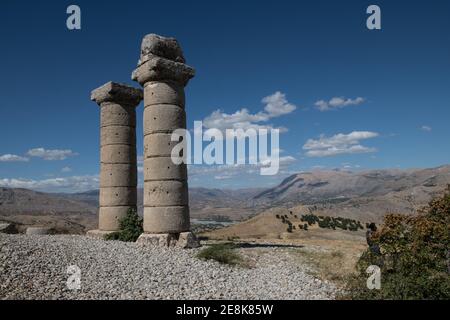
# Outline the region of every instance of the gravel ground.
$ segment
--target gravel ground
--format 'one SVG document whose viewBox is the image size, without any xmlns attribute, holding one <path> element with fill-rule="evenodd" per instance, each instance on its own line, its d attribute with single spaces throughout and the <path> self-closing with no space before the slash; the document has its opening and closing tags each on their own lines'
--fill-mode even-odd
<svg viewBox="0 0 450 320">
<path fill-rule="evenodd" d="M 338 291 L 333 284 L 316 279 L 307 273 L 307 267 L 298 264 L 289 254 L 288 249 L 276 247 L 244 249 L 239 250 L 245 255 L 247 250 L 253 262 L 251 268 L 233 267 L 212 261 L 204 261 L 194 257 L 199 249 L 188 250 L 141 247 L 134 243 L 126 243 L 115 241 L 102 241 L 80 236 L 65 235 L 43 236 L 0 234 L 0 299 L 277 299 L 332 299 Z M 81 289 L 71 291 L 67 287 L 67 281 L 70 276 L 66 269 L 71 265 L 77 265 L 81 271 Z"/>
</svg>

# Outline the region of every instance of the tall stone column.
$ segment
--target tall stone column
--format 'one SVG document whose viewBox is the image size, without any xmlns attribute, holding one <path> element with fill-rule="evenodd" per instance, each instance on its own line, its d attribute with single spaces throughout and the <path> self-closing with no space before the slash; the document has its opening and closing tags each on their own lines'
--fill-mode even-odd
<svg viewBox="0 0 450 320">
<path fill-rule="evenodd" d="M 186 127 L 185 99 L 184 88 L 194 75 L 194 69 L 186 65 L 181 48 L 176 39 L 163 37 L 153 34 L 148 34 L 142 41 L 140 61 L 137 68 L 132 75 L 132 79 L 140 83 L 144 88 L 144 118 L 143 122 L 144 134 L 144 232 L 139 239 L 140 243 L 164 246 L 170 246 L 193 247 L 199 245 L 193 234 L 189 232 L 190 226 L 187 174 L 186 164 L 174 164 L 171 158 L 172 149 L 179 141 L 171 141 L 171 135 L 174 130 Z"/>
<path fill-rule="evenodd" d="M 100 125 L 100 184 L 99 207 L 99 230 L 92 230 L 87 233 L 92 236 L 101 237 L 105 234 L 119 230 L 119 220 L 126 215 L 129 209 L 137 209 L 137 168 L 136 145 L 136 108 L 143 97 L 142 90 L 114 82 L 109 82 L 91 92 L 91 99 L 99 105 L 101 110 Z"/>
</svg>

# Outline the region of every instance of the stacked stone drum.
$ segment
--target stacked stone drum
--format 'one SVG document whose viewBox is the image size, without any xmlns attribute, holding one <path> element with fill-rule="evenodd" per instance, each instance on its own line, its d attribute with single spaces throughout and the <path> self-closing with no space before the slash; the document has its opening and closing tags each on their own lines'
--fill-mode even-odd
<svg viewBox="0 0 450 320">
<path fill-rule="evenodd" d="M 137 169 L 136 146 L 136 107 L 142 99 L 143 95 L 141 90 L 122 84 L 109 82 L 91 93 L 91 99 L 99 105 L 101 110 L 100 149 L 100 160 L 101 164 L 100 175 L 99 218 L 99 229 L 91 232 L 101 234 L 119 230 L 119 220 L 126 215 L 130 209 L 136 210 L 137 200 Z"/>
<path fill-rule="evenodd" d="M 184 88 L 194 75 L 194 69 L 186 65 L 181 48 L 175 39 L 151 34 L 144 37 L 141 48 L 141 55 L 138 67 L 133 73 L 132 78 L 144 87 L 144 118 L 143 122 L 144 138 L 144 234 L 141 240 L 166 245 L 170 245 L 180 240 L 184 243 L 193 237 L 190 233 L 190 225 L 188 195 L 187 170 L 185 163 L 175 164 L 171 157 L 173 147 L 181 141 L 172 141 L 171 136 L 175 129 L 186 129 L 185 97 Z"/>
</svg>

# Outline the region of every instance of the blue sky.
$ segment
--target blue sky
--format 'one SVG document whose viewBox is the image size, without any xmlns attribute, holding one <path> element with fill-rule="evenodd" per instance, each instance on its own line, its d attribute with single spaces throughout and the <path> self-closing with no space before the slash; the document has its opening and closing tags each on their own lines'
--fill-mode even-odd
<svg viewBox="0 0 450 320">
<path fill-rule="evenodd" d="M 248 124 L 287 128 L 280 136 L 281 156 L 284 162 L 279 175 L 263 178 L 249 168 L 190 168 L 190 186 L 229 188 L 272 186 L 293 172 L 323 168 L 352 169 L 432 167 L 449 163 L 450 73 L 450 1 L 170 1 L 73 1 L 18 2 L 2 1 L 0 16 L 0 34 L 2 41 L 0 65 L 1 110 L 0 125 L 0 186 L 25 187 L 46 191 L 66 192 L 87 190 L 97 187 L 99 166 L 99 108 L 88 99 L 91 90 L 111 80 L 139 86 L 129 78 L 138 61 L 140 41 L 147 32 L 176 37 L 182 45 L 188 64 L 196 68 L 196 76 L 186 88 L 188 125 L 191 129 L 195 121 L 213 118 L 239 122 L 265 111 L 268 96 L 276 107 L 295 106 L 294 110 L 268 120 Z M 82 14 L 82 30 L 70 31 L 66 28 L 66 8 L 71 4 L 79 4 Z M 381 7 L 382 30 L 368 30 L 366 9 L 371 3 Z M 138 153 L 142 154 L 142 104 L 138 110 Z"/>
</svg>

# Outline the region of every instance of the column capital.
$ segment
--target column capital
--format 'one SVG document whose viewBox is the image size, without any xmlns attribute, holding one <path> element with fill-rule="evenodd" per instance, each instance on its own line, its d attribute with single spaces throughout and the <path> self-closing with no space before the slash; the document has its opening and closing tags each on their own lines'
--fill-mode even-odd
<svg viewBox="0 0 450 320">
<path fill-rule="evenodd" d="M 132 73 L 132 80 L 136 81 L 142 85 L 150 81 L 173 81 L 186 86 L 189 80 L 195 76 L 195 69 L 183 63 L 177 62 L 164 58 L 153 55 L 146 55 L 147 60 L 138 66 Z"/>
<path fill-rule="evenodd" d="M 132 72 L 132 80 L 136 81 L 143 85 L 147 82 L 152 81 L 173 81 L 186 86 L 189 80 L 194 77 L 195 71 L 193 68 L 187 65 L 180 45 L 176 39 L 153 34 L 148 34 L 143 39 L 141 44 L 140 57 L 137 69 Z"/>
<path fill-rule="evenodd" d="M 123 84 L 110 81 L 107 83 L 96 89 L 91 92 L 91 100 L 95 102 L 100 105 L 105 102 L 112 102 L 126 105 L 130 106 L 135 107 L 141 102 L 143 98 L 143 94 L 142 90 Z"/>
</svg>

